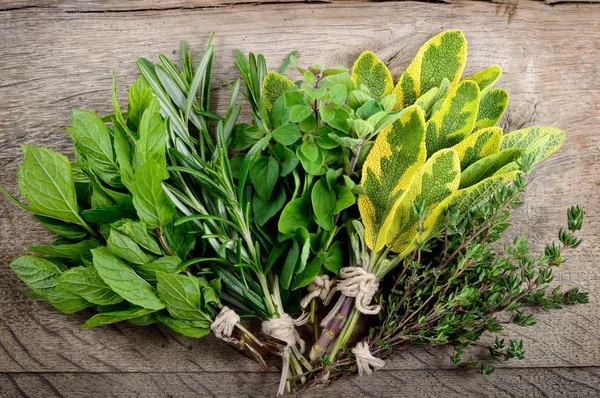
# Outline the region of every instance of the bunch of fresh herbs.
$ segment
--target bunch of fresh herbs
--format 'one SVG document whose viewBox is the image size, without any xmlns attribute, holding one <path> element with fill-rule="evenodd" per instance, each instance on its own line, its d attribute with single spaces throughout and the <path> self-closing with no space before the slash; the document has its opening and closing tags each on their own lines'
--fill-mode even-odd
<svg viewBox="0 0 600 398">
<path fill-rule="evenodd" d="M 25 159 L 18 172 L 19 189 L 28 206 L 0 188 L 13 203 L 28 211 L 60 238 L 50 245 L 29 247 L 31 253 L 14 261 L 10 266 L 35 294 L 67 314 L 92 307 L 97 313 L 83 326 L 96 326 L 126 320 L 140 326 L 160 322 L 186 336 L 199 338 L 208 334 L 225 303 L 241 317 L 258 318 L 271 336 L 249 330 L 236 321 L 233 336 L 225 338 L 265 365 L 263 355 L 270 353 L 282 356 L 282 374 L 278 393 L 292 390 L 298 382 L 313 386 L 357 370 L 356 359 L 346 347 L 362 312 L 376 320 L 365 341 L 372 357 L 385 358 L 411 347 L 453 345 L 453 363 L 462 363 L 468 346 L 477 345 L 484 332 L 499 332 L 498 312 L 512 312 L 514 322 L 528 327 L 536 322 L 527 307 L 558 308 L 562 305 L 587 302 L 585 292 L 548 290 L 553 268 L 562 263 L 562 251 L 582 243 L 575 235 L 583 223 L 583 210 L 575 206 L 568 211 L 568 228 L 559 232 L 560 245 L 550 244 L 538 258 L 530 255 L 525 237 L 519 237 L 501 253 L 493 245 L 509 225 L 510 210 L 517 208 L 534 166 L 561 147 L 565 133 L 551 127 L 530 127 L 505 134 L 497 125 L 507 106 L 508 92 L 494 86 L 502 72 L 496 65 L 461 79 L 466 61 L 466 40 L 460 31 L 445 31 L 427 42 L 394 86 L 389 68 L 371 52 L 363 52 L 351 68 L 301 67 L 292 52 L 275 72 L 269 72 L 263 55 L 236 53 L 235 63 L 243 79 L 230 84 L 231 95 L 223 116 L 211 111 L 210 94 L 214 46 L 211 40 L 196 69 L 184 42 L 179 66 L 161 54 L 157 65 L 143 58 L 136 62 L 142 76 L 130 87 L 127 113 L 120 110 L 113 81 L 113 113 L 102 118 L 91 112 L 73 110 L 72 126 L 67 130 L 73 139 L 75 161 L 45 148 L 24 146 Z M 342 293 L 318 327 L 319 300 L 311 300 L 310 315 L 315 334 L 309 362 L 303 357 L 304 342 L 297 330 L 308 318 L 303 314 L 294 320 L 306 287 L 337 279 L 338 286 L 320 296 L 331 299 L 338 289 Z M 524 357 L 523 342 L 497 340 L 489 348 L 490 360 Z M 355 270 L 362 284 L 355 293 L 341 287 Z M 240 123 L 240 95 L 250 105 L 252 120 Z M 467 364 L 492 372 L 489 362 L 467 359 Z M 291 66 L 302 79 L 293 82 L 284 75 Z"/>
</svg>

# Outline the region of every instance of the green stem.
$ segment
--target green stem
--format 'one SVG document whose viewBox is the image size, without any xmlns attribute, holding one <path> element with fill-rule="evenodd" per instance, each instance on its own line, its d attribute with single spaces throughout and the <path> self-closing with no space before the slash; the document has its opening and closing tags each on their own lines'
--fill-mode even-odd
<svg viewBox="0 0 600 398">
<path fill-rule="evenodd" d="M 330 360 L 334 361 L 338 352 L 343 349 L 344 349 L 355 327 L 361 313 L 355 308 L 353 308 L 339 336 L 336 340 L 331 350 L 330 355 Z"/>
</svg>

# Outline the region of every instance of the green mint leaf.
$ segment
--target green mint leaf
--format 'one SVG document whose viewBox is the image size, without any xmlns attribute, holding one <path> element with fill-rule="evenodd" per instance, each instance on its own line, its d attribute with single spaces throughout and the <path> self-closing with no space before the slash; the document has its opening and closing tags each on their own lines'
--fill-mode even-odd
<svg viewBox="0 0 600 398">
<path fill-rule="evenodd" d="M 210 317 L 201 311 L 201 296 L 198 278 L 190 275 L 172 274 L 157 272 L 157 287 L 159 294 L 171 316 L 178 319 L 189 320 L 206 320 L 210 321 Z"/>
<path fill-rule="evenodd" d="M 134 150 L 133 165 L 134 169 L 136 169 L 146 162 L 148 159 L 152 159 L 156 162 L 162 165 L 166 165 L 165 153 L 166 141 L 166 130 L 165 123 L 160 113 L 160 107 L 157 99 L 153 98 L 149 103 L 142 116 L 138 130 L 139 138 Z"/>
<path fill-rule="evenodd" d="M 35 215 L 38 221 L 49 230 L 54 233 L 61 236 L 74 241 L 81 240 L 87 236 L 87 231 L 80 227 L 74 224 L 68 223 L 52 218 L 39 215 Z"/>
<path fill-rule="evenodd" d="M 88 259 L 92 258 L 91 250 L 102 245 L 96 239 L 89 239 L 77 243 L 67 244 L 51 244 L 48 246 L 29 246 L 27 251 L 52 257 L 75 259 L 79 260 L 83 258 Z"/>
<path fill-rule="evenodd" d="M 164 308 L 164 304 L 160 300 L 157 295 L 156 290 L 147 282 L 135 273 L 135 271 L 123 260 L 117 257 L 108 250 L 108 248 L 103 247 L 92 250 L 93 256 L 93 262 L 99 275 L 112 290 L 131 303 L 146 308 L 156 310 Z"/>
<path fill-rule="evenodd" d="M 113 150 L 113 146 L 110 132 L 108 128 L 97 114 L 90 112 L 79 110 L 73 110 L 71 128 L 67 129 L 68 133 L 71 135 L 81 154 L 87 161 L 91 168 L 98 177 L 112 187 L 118 188 L 123 186 L 121 181 L 119 169 Z"/>
<path fill-rule="evenodd" d="M 72 175 L 71 164 L 66 156 L 45 148 L 26 145 L 22 148 L 25 154 L 24 163 L 19 166 L 18 175 L 19 188 L 22 194 L 31 205 L 27 210 L 40 215 L 58 219 L 85 227 L 88 227 L 80 217 Z"/>
<path fill-rule="evenodd" d="M 171 221 L 175 213 L 175 207 L 174 205 L 163 190 L 161 182 L 169 178 L 168 173 L 165 168 L 152 159 L 148 159 L 135 173 L 134 182 L 132 189 L 133 197 L 133 203 L 140 219 L 147 224 L 150 228 L 162 227 Z"/>
<path fill-rule="evenodd" d="M 131 158 L 132 151 L 130 143 L 122 128 L 117 124 L 115 124 L 113 132 L 114 149 L 121 176 L 122 183 L 130 190 L 132 185 L 133 185 L 134 171 Z"/>
<path fill-rule="evenodd" d="M 100 313 L 95 315 L 86 322 L 81 328 L 88 328 L 100 326 L 119 322 L 127 320 L 131 320 L 137 318 L 142 317 L 151 313 L 155 312 L 157 310 L 142 308 L 132 308 L 127 310 L 115 311 Z"/>
<path fill-rule="evenodd" d="M 143 112 L 152 98 L 152 90 L 143 76 L 140 76 L 136 81 L 129 89 L 128 96 L 129 102 L 127 115 L 128 117 L 127 123 L 129 127 L 137 131 Z"/>
<path fill-rule="evenodd" d="M 57 285 L 57 281 L 63 271 L 54 263 L 43 258 L 27 255 L 16 259 L 10 265 L 11 268 L 24 283 L 35 293 L 44 298 L 48 298 Z"/>
<path fill-rule="evenodd" d="M 66 314 L 71 314 L 92 306 L 93 305 L 81 297 L 61 288 L 60 286 L 57 286 L 52 292 L 48 298 L 48 302 L 57 309 Z"/>
<path fill-rule="evenodd" d="M 259 156 L 253 164 L 250 170 L 250 176 L 257 193 L 265 200 L 269 200 L 272 192 L 277 182 L 280 171 L 279 163 L 273 157 Z"/>
<path fill-rule="evenodd" d="M 145 279 L 149 281 L 156 281 L 157 279 L 156 272 L 171 273 L 175 273 L 180 271 L 179 267 L 182 262 L 178 256 L 165 256 L 147 264 L 142 265 L 136 268 L 136 272 Z"/>
<path fill-rule="evenodd" d="M 64 272 L 58 280 L 58 286 L 63 289 L 71 293 L 81 297 L 91 303 L 98 305 L 114 305 L 124 300 L 108 286 L 99 276 L 94 266 L 83 267 L 79 266 L 70 269 Z"/>
<path fill-rule="evenodd" d="M 196 241 L 196 234 L 192 233 L 193 229 L 192 223 L 187 223 L 177 226 L 176 227 L 172 221 L 164 227 L 162 231 L 163 235 L 168 247 L 178 256 L 182 259 L 186 259 L 190 251 L 195 247 Z M 177 220 L 180 216 L 176 215 L 174 220 Z"/>
<path fill-rule="evenodd" d="M 184 336 L 194 338 L 201 338 L 205 336 L 210 333 L 210 321 L 189 321 L 177 319 L 168 316 L 158 312 L 155 316 L 157 320 L 170 328 L 176 332 Z"/>
<path fill-rule="evenodd" d="M 131 263 L 140 265 L 148 263 L 152 261 L 152 257 L 146 254 L 134 240 L 114 229 L 111 229 L 107 244 L 108 249 L 114 254 L 122 258 Z"/>
<path fill-rule="evenodd" d="M 118 221 L 124 218 L 138 218 L 135 210 L 127 206 L 111 206 L 99 208 L 84 210 L 81 214 L 84 220 L 89 223 L 98 224 L 110 224 Z"/>
<path fill-rule="evenodd" d="M 161 255 L 162 251 L 160 246 L 155 237 L 150 234 L 147 227 L 143 222 L 130 221 L 126 221 L 119 226 L 115 228 L 123 234 L 134 240 L 138 244 L 145 249 L 157 255 Z"/>
</svg>

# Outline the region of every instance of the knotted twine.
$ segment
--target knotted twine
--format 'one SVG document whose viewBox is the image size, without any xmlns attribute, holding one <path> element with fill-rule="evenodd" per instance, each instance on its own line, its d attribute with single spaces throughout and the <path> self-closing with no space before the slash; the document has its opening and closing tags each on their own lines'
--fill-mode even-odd
<svg viewBox="0 0 600 398">
<path fill-rule="evenodd" d="M 262 328 L 264 333 L 275 338 L 286 342 L 288 346 L 293 346 L 298 345 L 301 353 L 305 351 L 305 343 L 296 329 L 296 326 L 304 325 L 309 319 L 309 313 L 302 314 L 298 319 L 291 318 L 287 313 L 283 313 L 280 317 L 267 320 L 262 322 Z"/>
<path fill-rule="evenodd" d="M 372 374 L 375 371 L 383 367 L 386 361 L 375 357 L 370 353 L 369 347 L 367 343 L 363 341 L 359 343 L 350 351 L 355 355 L 359 376 L 368 375 Z"/>
<path fill-rule="evenodd" d="M 335 279 L 330 279 L 328 275 L 324 275 L 320 276 L 316 276 L 311 283 L 307 286 L 308 294 L 302 298 L 300 304 L 302 308 L 306 308 L 311 301 L 315 298 L 319 297 L 322 301 L 324 305 L 328 305 L 331 298 L 330 293 L 331 288 L 335 285 Z"/>
<path fill-rule="evenodd" d="M 219 313 L 211 325 L 210 328 L 216 337 L 226 341 L 230 339 L 236 324 L 240 321 L 239 315 L 234 311 L 226 306 L 223 306 Z"/>
<path fill-rule="evenodd" d="M 358 311 L 367 315 L 375 315 L 380 311 L 381 307 L 377 304 L 370 304 L 378 289 L 379 283 L 374 275 L 368 272 L 363 267 L 346 267 L 341 269 L 339 274 L 341 279 L 331 290 L 327 300 L 330 300 L 335 291 L 339 291 L 345 296 L 355 298 L 355 306 Z"/>
</svg>

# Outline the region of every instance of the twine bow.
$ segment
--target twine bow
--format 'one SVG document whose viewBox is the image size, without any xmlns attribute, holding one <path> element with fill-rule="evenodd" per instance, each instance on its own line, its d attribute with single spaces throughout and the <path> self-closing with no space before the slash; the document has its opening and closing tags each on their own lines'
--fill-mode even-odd
<svg viewBox="0 0 600 398">
<path fill-rule="evenodd" d="M 340 270 L 340 276 L 341 280 L 331 290 L 328 301 L 335 291 L 339 291 L 345 296 L 355 298 L 355 306 L 358 311 L 367 315 L 375 315 L 380 311 L 381 307 L 377 304 L 371 304 L 372 300 L 378 289 L 379 283 L 376 277 L 361 267 L 345 267 Z"/>
<path fill-rule="evenodd" d="M 335 284 L 335 279 L 330 279 L 328 275 L 321 275 L 323 276 L 318 276 L 307 286 L 308 294 L 303 297 L 300 303 L 302 308 L 306 308 L 311 301 L 315 298 L 319 297 L 322 301 L 324 305 L 328 305 L 331 298 L 330 295 L 330 291 Z"/>
<path fill-rule="evenodd" d="M 226 306 L 224 306 L 220 311 L 213 322 L 210 327 L 211 330 L 217 338 L 224 340 L 228 340 L 231 336 L 236 325 L 240 320 L 240 316 Z"/>
<path fill-rule="evenodd" d="M 375 371 L 383 367 L 386 361 L 375 357 L 370 353 L 369 347 L 367 343 L 363 341 L 358 344 L 350 351 L 355 355 L 359 376 L 368 375 L 372 374 Z"/>
<path fill-rule="evenodd" d="M 300 352 L 303 352 L 305 348 L 305 343 L 296 329 L 296 326 L 304 325 L 309 319 L 309 315 L 308 313 L 301 315 L 298 319 L 294 319 L 286 313 L 282 313 L 280 317 L 269 320 L 263 321 L 262 325 L 263 333 L 264 333 L 278 339 L 286 342 L 288 346 L 298 345 Z"/>
</svg>

